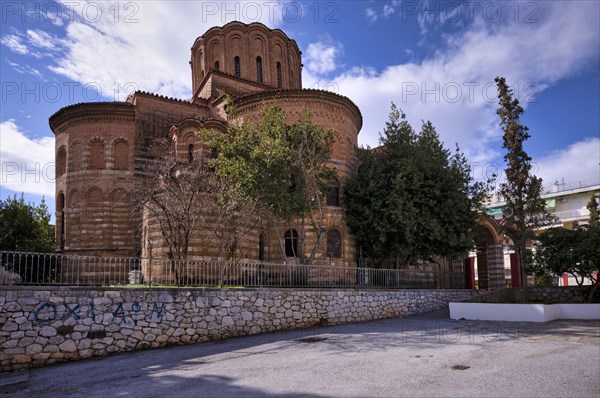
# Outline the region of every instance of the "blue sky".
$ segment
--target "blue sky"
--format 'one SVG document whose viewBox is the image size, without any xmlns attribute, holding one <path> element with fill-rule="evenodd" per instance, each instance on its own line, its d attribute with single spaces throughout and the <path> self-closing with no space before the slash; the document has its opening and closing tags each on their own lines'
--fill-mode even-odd
<svg viewBox="0 0 600 398">
<path fill-rule="evenodd" d="M 115 2 L 111 1 L 45 2 L 5 1 L 1 3 L 0 56 L 1 105 L 0 118 L 2 176 L 0 197 L 23 192 L 28 200 L 39 202 L 43 194 L 54 209 L 54 141 L 47 119 L 60 108 L 76 102 L 123 100 L 130 91 L 138 89 L 180 98 L 191 97 L 190 48 L 196 38 L 211 27 L 235 20 L 264 23 L 271 28 L 280 28 L 298 42 L 303 54 L 303 87 L 331 90 L 351 98 L 361 109 L 365 122 L 358 141 L 364 145 L 376 146 L 392 101 L 402 108 L 415 128 L 419 129 L 422 120 L 431 120 L 448 148 L 457 142 L 470 160 L 475 178 L 503 168 L 502 134 L 498 126 L 494 77 L 505 76 L 526 108 L 523 120 L 533 136 L 525 145 L 546 185 L 558 181 L 570 182 L 600 178 L 600 10 L 598 1 L 434 2 L 396 1 L 345 1 L 297 2 L 256 1 L 234 2 L 168 1 Z"/>
</svg>

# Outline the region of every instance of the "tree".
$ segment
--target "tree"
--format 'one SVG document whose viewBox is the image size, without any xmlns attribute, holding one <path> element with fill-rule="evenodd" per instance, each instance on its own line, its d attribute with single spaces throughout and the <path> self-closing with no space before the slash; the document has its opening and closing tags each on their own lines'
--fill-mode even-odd
<svg viewBox="0 0 600 398">
<path fill-rule="evenodd" d="M 435 256 L 454 257 L 467 251 L 472 245 L 469 233 L 474 226 L 477 215 L 481 209 L 486 190 L 485 184 L 472 183 L 469 165 L 459 149 L 453 154 L 443 146 L 435 129 L 430 122 L 423 122 L 420 134 L 416 133 L 397 107 L 392 103 L 390 117 L 380 138 L 381 146 L 373 150 L 361 148 L 357 150 L 357 164 L 345 186 L 345 195 L 348 212 L 348 225 L 356 236 L 358 245 L 364 255 L 371 258 L 379 265 L 391 258 L 395 259 L 397 267 L 409 264 L 415 260 L 434 260 Z"/>
<path fill-rule="evenodd" d="M 557 277 L 565 273 L 571 274 L 581 287 L 586 280 L 592 280 L 592 285 L 587 295 L 587 300 L 591 302 L 599 285 L 598 274 L 600 267 L 600 226 L 582 226 L 574 229 L 552 228 L 539 235 L 538 241 L 531 268 L 538 276 L 549 272 Z"/>
<path fill-rule="evenodd" d="M 55 248 L 54 226 L 50 224 L 50 213 L 43 197 L 39 205 L 25 202 L 22 194 L 20 198 L 15 195 L 4 200 L 0 200 L 0 251 L 10 251 L 48 253 L 53 253 Z M 59 265 L 56 258 L 50 257 L 49 263 L 36 261 L 37 257 L 28 255 L 17 255 L 11 256 L 4 252 L 0 257 L 0 273 L 4 273 L 3 279 L 7 277 L 14 282 L 36 283 L 43 282 L 54 277 L 58 270 Z M 2 271 L 2 265 L 8 265 L 6 272 Z"/>
<path fill-rule="evenodd" d="M 217 236 L 217 243 L 220 254 L 223 259 L 223 273 L 227 263 L 235 257 L 241 241 L 249 230 L 253 228 L 258 219 L 252 208 L 252 203 L 240 203 L 229 200 L 224 196 L 224 182 L 207 162 L 202 160 L 183 162 L 177 160 L 174 152 L 162 159 L 154 161 L 150 168 L 151 177 L 143 181 L 143 185 L 137 187 L 134 201 L 136 209 L 146 213 L 150 219 L 156 222 L 167 247 L 167 259 L 183 261 L 171 261 L 172 269 L 179 284 L 185 279 L 184 262 L 188 257 L 193 235 L 206 225 L 214 229 L 210 232 Z"/>
<path fill-rule="evenodd" d="M 292 257 L 304 264 L 312 264 L 324 235 L 323 192 L 330 186 L 335 173 L 328 165 L 333 138 L 333 132 L 325 130 L 312 122 L 309 110 L 302 112 L 296 123 L 290 125 L 285 122 L 285 114 L 278 106 L 268 106 L 263 110 L 257 123 L 243 119 L 231 105 L 228 109 L 231 121 L 227 134 L 209 134 L 211 143 L 218 151 L 219 156 L 213 162 L 219 177 L 227 181 L 226 196 L 235 202 L 246 202 L 259 203 L 276 232 L 283 261 L 288 265 L 289 259 L 286 253 L 283 235 L 280 231 L 280 223 L 283 222 L 289 226 L 299 225 L 298 250 Z M 311 249 L 307 247 L 307 233 L 312 233 L 316 241 Z"/>
<path fill-rule="evenodd" d="M 594 194 L 592 194 L 592 195 L 589 202 L 587 203 L 586 208 L 588 209 L 589 213 L 589 217 L 588 222 L 591 227 L 598 227 L 600 223 L 600 214 L 598 208 L 598 203 Z"/>
<path fill-rule="evenodd" d="M 520 257 L 522 286 L 526 289 L 527 285 L 527 242 L 535 237 L 534 229 L 549 225 L 556 220 L 545 211 L 545 200 L 541 198 L 542 179 L 531 174 L 531 158 L 524 149 L 523 144 L 529 137 L 528 128 L 520 123 L 520 117 L 524 111 L 517 98 L 513 99 L 513 91 L 507 85 L 504 77 L 496 77 L 496 81 L 498 90 L 499 106 L 497 113 L 500 117 L 500 125 L 503 131 L 503 148 L 508 150 L 504 157 L 507 164 L 505 169 L 506 181 L 500 185 L 500 193 L 505 202 L 503 210 L 504 224 L 504 231 L 514 242 L 516 252 Z"/>
<path fill-rule="evenodd" d="M 20 198 L 17 198 L 16 193 L 13 197 L 9 197 L 5 200 L 0 200 L 0 250 L 49 253 L 54 251 L 54 226 L 50 225 L 50 221 L 51 215 L 43 197 L 39 205 L 25 202 L 22 194 Z"/>
</svg>

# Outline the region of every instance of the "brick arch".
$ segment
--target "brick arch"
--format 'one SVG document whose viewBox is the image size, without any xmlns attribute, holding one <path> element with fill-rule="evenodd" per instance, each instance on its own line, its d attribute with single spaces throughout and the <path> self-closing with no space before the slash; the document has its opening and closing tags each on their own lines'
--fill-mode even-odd
<svg viewBox="0 0 600 398">
<path fill-rule="evenodd" d="M 117 207 L 126 206 L 129 200 L 129 196 L 127 191 L 126 190 L 121 188 L 117 188 L 111 192 L 110 197 L 111 207 Z"/>
<path fill-rule="evenodd" d="M 56 218 L 57 216 L 56 225 L 56 246 L 62 251 L 65 247 L 65 243 L 66 239 L 65 232 L 65 196 L 63 192 L 59 191 L 56 201 Z"/>
<path fill-rule="evenodd" d="M 331 155 L 332 159 L 341 160 L 343 155 L 343 141 L 340 135 L 336 132 L 333 137 L 333 142 L 331 150 Z"/>
<path fill-rule="evenodd" d="M 163 157 L 167 154 L 167 146 L 162 142 L 158 140 L 156 140 L 152 142 L 148 148 L 148 155 L 150 158 L 157 159 Z"/>
<path fill-rule="evenodd" d="M 69 171 L 74 171 L 82 169 L 82 146 L 81 142 L 77 140 L 70 144 L 70 148 L 69 155 L 70 159 L 68 167 Z"/>
<path fill-rule="evenodd" d="M 56 157 L 56 177 L 59 177 L 65 174 L 67 165 L 67 153 L 66 146 L 63 145 L 58 149 Z"/>
<path fill-rule="evenodd" d="M 105 169 L 106 165 L 105 143 L 103 139 L 96 138 L 89 142 L 89 157 L 88 168 L 98 170 Z"/>
<path fill-rule="evenodd" d="M 80 202 L 79 204 L 80 198 L 79 191 L 76 189 L 72 189 L 69 193 L 67 197 L 67 206 L 72 209 L 80 206 Z"/>
<path fill-rule="evenodd" d="M 492 218 L 485 216 L 481 216 L 473 232 L 473 239 L 475 244 L 478 281 L 478 285 L 479 289 L 485 289 L 496 288 L 505 286 L 504 269 L 503 241 L 500 227 Z"/>
<path fill-rule="evenodd" d="M 130 165 L 129 158 L 129 145 L 126 139 L 116 139 L 113 144 L 113 168 L 117 170 L 128 170 Z"/>
<path fill-rule="evenodd" d="M 110 193 L 110 220 L 108 224 L 111 232 L 108 238 L 108 244 L 115 248 L 128 246 L 134 233 L 130 211 L 131 207 L 129 194 L 125 189 L 117 188 Z"/>
<path fill-rule="evenodd" d="M 343 258 L 343 246 L 344 238 L 342 233 L 340 229 L 335 226 L 327 231 L 326 240 L 326 252 L 328 258 Z"/>
<path fill-rule="evenodd" d="M 87 191 L 86 196 L 86 201 L 89 207 L 90 205 L 94 206 L 101 206 L 103 201 L 104 201 L 104 196 L 102 190 L 98 187 L 92 187 Z"/>
</svg>

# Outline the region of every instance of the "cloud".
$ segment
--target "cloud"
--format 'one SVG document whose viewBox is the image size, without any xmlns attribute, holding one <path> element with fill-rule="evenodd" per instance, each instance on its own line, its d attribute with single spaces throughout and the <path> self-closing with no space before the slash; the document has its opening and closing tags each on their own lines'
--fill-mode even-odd
<svg viewBox="0 0 600 398">
<path fill-rule="evenodd" d="M 419 129 L 422 120 L 431 120 L 448 148 L 458 141 L 471 162 L 482 164 L 498 157 L 497 147 L 501 137 L 496 111 L 497 105 L 495 76 L 504 76 L 524 105 L 536 99 L 536 94 L 559 81 L 574 75 L 598 60 L 599 38 L 597 32 L 587 27 L 599 25 L 598 4 L 590 3 L 590 7 L 571 7 L 566 3 L 546 2 L 540 5 L 539 21 L 535 23 L 516 23 L 511 20 L 491 24 L 482 17 L 476 18 L 469 27 L 445 36 L 445 49 L 425 59 L 387 67 L 379 72 L 369 68 L 354 68 L 339 75 L 334 80 L 341 94 L 350 97 L 361 109 L 365 121 L 359 139 L 360 143 L 376 146 L 389 112 L 389 104 L 393 101 L 404 111 L 415 128 Z"/>
<path fill-rule="evenodd" d="M 600 183 L 600 138 L 593 137 L 582 140 L 575 143 L 562 150 L 555 151 L 535 162 L 535 174 L 543 179 L 544 186 L 550 185 L 557 181 L 560 183 L 564 182 L 568 184 L 582 181 Z"/>
<path fill-rule="evenodd" d="M 17 35 L 7 35 L 0 38 L 0 43 L 8 47 L 12 51 L 16 53 L 24 55 L 29 53 L 28 47 L 24 44 L 22 38 Z"/>
<path fill-rule="evenodd" d="M 25 65 L 21 65 L 17 63 L 15 63 L 7 59 L 5 59 L 8 64 L 17 72 L 21 74 L 30 74 L 37 77 L 42 80 L 45 81 L 44 77 L 41 72 L 37 69 L 26 64 Z"/>
<path fill-rule="evenodd" d="M 383 8 L 383 14 L 386 18 L 393 14 L 394 14 L 395 10 L 394 8 L 386 4 Z"/>
<path fill-rule="evenodd" d="M 339 43 L 334 43 L 328 36 L 324 41 L 320 41 L 315 43 L 310 43 L 307 47 L 304 57 L 304 62 L 309 72 L 316 75 L 323 75 L 334 71 L 338 67 L 337 60 L 341 55 L 343 51 L 343 46 Z"/>
<path fill-rule="evenodd" d="M 2 171 L 0 185 L 3 190 L 7 189 L 16 192 L 23 192 L 27 194 L 42 195 L 53 198 L 55 193 L 54 141 L 54 137 L 44 137 L 33 139 L 28 137 L 25 132 L 21 131 L 18 125 L 11 119 L 0 123 L 0 155 Z"/>
<path fill-rule="evenodd" d="M 123 99 L 133 90 L 138 89 L 180 98 L 189 98 L 192 93 L 189 67 L 190 51 L 194 39 L 213 26 L 222 25 L 233 20 L 245 22 L 260 22 L 275 28 L 283 19 L 282 8 L 273 2 L 150 2 L 115 3 L 111 1 L 95 1 L 93 14 L 80 5 L 73 8 L 78 17 L 66 23 L 66 36 L 59 38 L 65 52 L 56 57 L 49 70 L 83 84 L 94 83 L 100 87 L 102 93 L 114 93 L 115 84 L 119 84 L 119 99 Z M 36 43 L 43 45 L 48 37 L 36 30 Z M 114 7 L 117 3 L 121 6 L 120 13 L 115 17 Z M 167 14 L 170 21 L 178 21 L 176 28 L 164 19 Z"/>
<path fill-rule="evenodd" d="M 378 20 L 378 14 L 376 11 L 371 8 L 367 8 L 365 11 L 365 14 L 370 23 L 374 23 L 375 22 Z"/>
<path fill-rule="evenodd" d="M 46 32 L 38 29 L 36 30 L 27 30 L 27 34 L 29 42 L 34 46 L 49 50 L 56 50 L 59 40 Z"/>
</svg>

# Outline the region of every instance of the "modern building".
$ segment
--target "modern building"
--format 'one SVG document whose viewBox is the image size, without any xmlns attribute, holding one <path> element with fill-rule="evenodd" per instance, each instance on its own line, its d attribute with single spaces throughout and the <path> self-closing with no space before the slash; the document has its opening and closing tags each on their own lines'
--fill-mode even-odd
<svg viewBox="0 0 600 398">
<path fill-rule="evenodd" d="M 576 225 L 582 225 L 587 224 L 589 217 L 589 211 L 586 207 L 592 197 L 600 204 L 600 178 L 592 179 L 568 183 L 558 181 L 543 187 L 541 198 L 546 199 L 546 207 L 548 212 L 560 221 L 550 227 L 557 227 L 572 228 Z M 494 252 L 493 257 L 495 261 L 503 264 L 504 272 L 504 278 L 508 286 L 512 286 L 512 280 L 516 273 L 515 264 L 516 258 L 513 254 L 512 243 L 509 237 L 502 236 L 500 227 L 503 222 L 503 209 L 505 204 L 496 192 L 488 203 L 487 210 L 489 218 L 484 224 L 487 231 L 481 235 L 487 236 L 492 246 L 487 248 Z M 574 284 L 574 278 L 559 279 L 559 284 Z M 476 273 L 481 260 L 474 252 L 473 256 L 478 258 L 475 264 Z M 543 232 L 542 228 L 538 232 Z M 513 265 L 511 273 L 511 264 Z"/>
</svg>

